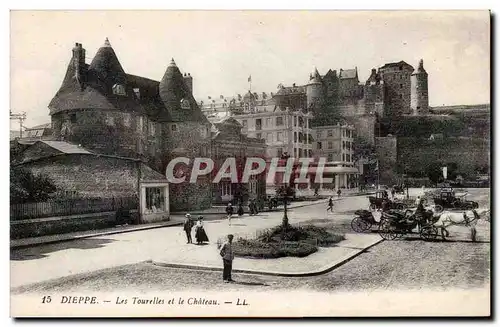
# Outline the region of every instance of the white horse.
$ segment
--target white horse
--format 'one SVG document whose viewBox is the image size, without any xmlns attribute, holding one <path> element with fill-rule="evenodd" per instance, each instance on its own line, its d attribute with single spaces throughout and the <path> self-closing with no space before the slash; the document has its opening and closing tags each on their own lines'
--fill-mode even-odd
<svg viewBox="0 0 500 327">
<path fill-rule="evenodd" d="M 463 212 L 458 212 L 444 211 L 441 213 L 435 214 L 435 217 L 439 216 L 439 218 L 433 225 L 441 229 L 441 235 L 443 240 L 450 235 L 446 228 L 452 226 L 463 226 L 470 227 L 472 241 L 476 242 L 476 225 L 479 219 L 483 219 L 488 222 L 490 218 L 490 209 L 483 208 L 485 209 L 475 209 Z"/>
</svg>

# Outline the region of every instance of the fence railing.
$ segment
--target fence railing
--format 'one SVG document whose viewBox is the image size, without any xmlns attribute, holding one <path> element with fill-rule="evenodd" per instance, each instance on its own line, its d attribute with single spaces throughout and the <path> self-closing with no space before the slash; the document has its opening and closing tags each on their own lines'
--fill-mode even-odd
<svg viewBox="0 0 500 327">
<path fill-rule="evenodd" d="M 138 199 L 135 197 L 123 197 L 121 198 L 108 198 L 56 200 L 44 202 L 33 203 L 11 204 L 10 207 L 10 220 L 18 220 L 42 218 L 61 216 L 96 213 L 100 212 L 115 211 L 119 209 L 129 210 L 138 209 Z"/>
</svg>

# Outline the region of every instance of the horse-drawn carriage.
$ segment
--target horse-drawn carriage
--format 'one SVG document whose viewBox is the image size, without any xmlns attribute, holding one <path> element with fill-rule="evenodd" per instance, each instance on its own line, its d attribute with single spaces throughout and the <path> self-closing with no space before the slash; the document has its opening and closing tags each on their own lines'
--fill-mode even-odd
<svg viewBox="0 0 500 327">
<path fill-rule="evenodd" d="M 378 225 L 378 223 L 375 219 L 372 212 L 367 210 L 356 210 L 358 211 L 355 211 L 356 218 L 355 216 L 351 222 L 351 227 L 354 231 L 359 233 L 364 232 L 371 230 L 372 226 L 374 225 Z"/>
<path fill-rule="evenodd" d="M 388 209 L 404 209 L 408 206 L 404 203 L 399 201 L 392 201 L 389 199 L 387 191 L 383 190 L 382 190 L 375 192 L 375 196 L 368 196 L 370 204 L 369 207 L 371 210 L 380 209 L 382 208 L 382 205 L 384 200 L 388 201 Z"/>
<path fill-rule="evenodd" d="M 445 209 L 469 210 L 476 209 L 479 207 L 478 203 L 474 201 L 470 201 L 466 200 L 467 193 L 461 194 L 457 196 L 453 190 L 444 189 L 439 192 L 439 195 L 435 196 L 433 199 L 437 209 L 435 210 L 441 211 Z"/>
<path fill-rule="evenodd" d="M 412 210 L 407 210 L 403 211 L 397 210 L 390 210 L 383 213 L 379 224 L 378 233 L 383 239 L 390 240 L 401 238 L 410 233 L 417 227 L 421 238 L 425 240 L 433 240 L 437 238 L 438 234 L 438 228 L 433 225 L 437 219 L 433 217 L 433 211 L 426 211 L 420 212 Z"/>
</svg>

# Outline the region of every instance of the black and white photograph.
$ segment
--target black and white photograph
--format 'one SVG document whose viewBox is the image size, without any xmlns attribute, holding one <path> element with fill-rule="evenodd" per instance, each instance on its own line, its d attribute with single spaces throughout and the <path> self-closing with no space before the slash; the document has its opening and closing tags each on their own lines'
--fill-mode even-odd
<svg viewBox="0 0 500 327">
<path fill-rule="evenodd" d="M 491 91 L 491 12 L 487 10 L 407 10 L 389 11 L 281 10 L 10 10 L 10 317 L 290 317 L 491 317 Z"/>
</svg>

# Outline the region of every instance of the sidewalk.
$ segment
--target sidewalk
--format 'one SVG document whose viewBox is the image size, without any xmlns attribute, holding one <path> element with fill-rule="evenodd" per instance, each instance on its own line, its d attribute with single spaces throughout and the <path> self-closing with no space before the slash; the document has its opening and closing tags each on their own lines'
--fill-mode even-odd
<svg viewBox="0 0 500 327">
<path fill-rule="evenodd" d="M 105 229 L 84 231 L 63 234 L 49 235 L 37 237 L 10 240 L 10 249 L 27 247 L 36 245 L 47 244 L 93 237 L 145 230 L 173 226 L 182 224 L 184 219 L 184 213 L 171 213 L 169 221 L 148 224 L 119 226 Z M 295 202 L 288 206 L 289 209 L 297 208 L 316 204 L 326 202 L 326 198 L 320 200 Z M 225 219 L 225 211 L 218 213 L 212 213 L 212 216 L 205 220 L 214 220 Z M 208 209 L 197 213 L 192 213 L 193 216 L 200 215 L 206 215 L 208 211 L 213 210 L 213 208 Z M 267 213 L 283 212 L 283 207 L 281 207 L 276 210 L 271 211 Z"/>
<path fill-rule="evenodd" d="M 334 269 L 344 264 L 368 249 L 382 241 L 380 236 L 372 234 L 346 234 L 346 239 L 331 247 L 320 247 L 317 252 L 303 258 L 293 257 L 287 257 L 272 259 L 235 258 L 233 265 L 233 272 L 293 277 L 310 276 L 325 273 Z M 218 252 L 217 245 L 211 243 L 204 246 L 199 246 L 190 244 L 183 247 L 177 251 L 169 251 L 158 257 L 152 258 L 152 263 L 157 266 L 181 268 L 222 271 L 222 262 Z"/>
<path fill-rule="evenodd" d="M 93 237 L 123 233 L 144 230 L 167 227 L 182 224 L 182 221 L 176 220 L 171 220 L 162 222 L 138 225 L 127 225 L 114 227 L 105 229 L 84 231 L 62 234 L 50 235 L 28 238 L 10 240 L 10 249 L 21 248 L 36 245 L 47 244 Z"/>
</svg>

